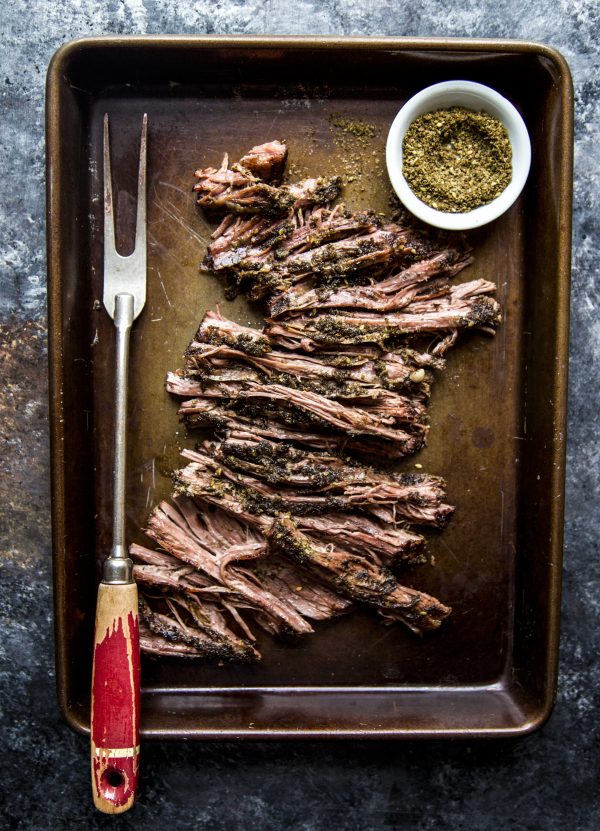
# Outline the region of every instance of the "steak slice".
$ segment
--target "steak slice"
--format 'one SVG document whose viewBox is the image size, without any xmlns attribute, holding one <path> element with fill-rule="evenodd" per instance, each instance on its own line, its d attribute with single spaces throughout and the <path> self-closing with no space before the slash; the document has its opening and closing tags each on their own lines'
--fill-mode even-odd
<svg viewBox="0 0 600 831">
<path fill-rule="evenodd" d="M 380 414 L 375 407 L 367 408 L 347 405 L 319 394 L 304 390 L 298 390 L 278 384 L 259 384 L 252 381 L 202 384 L 168 372 L 166 387 L 168 392 L 181 397 L 200 395 L 204 398 L 216 398 L 250 404 L 256 411 L 268 417 L 281 417 L 282 412 L 286 413 L 290 422 L 327 429 L 353 437 L 362 436 L 374 436 L 400 445 L 405 452 L 412 452 L 422 446 L 427 432 L 427 425 L 421 423 L 422 409 L 417 402 L 403 401 L 403 409 L 395 408 L 392 415 L 384 410 Z M 182 416 L 194 411 L 194 401 L 183 403 L 180 409 Z M 403 424 L 406 429 L 400 429 L 397 424 Z"/>
<path fill-rule="evenodd" d="M 154 657 L 169 657 L 198 659 L 207 657 L 208 653 L 203 649 L 180 640 L 172 640 L 173 636 L 173 631 L 169 632 L 169 635 L 161 635 L 151 629 L 146 621 L 143 612 L 140 610 L 139 621 L 139 640 L 141 651 L 145 654 Z M 160 624 L 155 627 L 160 629 Z"/>
<path fill-rule="evenodd" d="M 227 210 L 231 213 L 272 215 L 302 209 L 314 205 L 322 205 L 333 201 L 340 195 L 341 179 L 337 177 L 327 179 L 322 177 L 307 179 L 302 182 L 280 186 L 274 184 L 282 175 L 287 155 L 287 146 L 275 140 L 254 147 L 230 166 L 228 153 L 224 155 L 219 169 L 211 167 L 195 170 L 197 181 L 193 188 L 199 205 L 209 211 Z"/>
<path fill-rule="evenodd" d="M 416 524 L 432 524 L 443 528 L 453 511 L 452 506 L 444 503 L 445 483 L 440 477 L 419 473 L 383 473 L 361 464 L 349 464 L 336 455 L 311 452 L 264 440 L 258 441 L 252 437 L 238 437 L 234 435 L 221 442 L 204 444 L 205 453 L 184 452 L 184 456 L 222 474 L 247 487 L 259 488 L 261 497 L 270 497 L 285 509 L 301 516 L 306 510 L 312 515 L 318 515 L 333 509 L 337 511 L 349 511 L 383 505 L 391 507 L 394 517 Z"/>
<path fill-rule="evenodd" d="M 199 655 L 225 660 L 252 661 L 260 660 L 260 655 L 248 641 L 238 637 L 228 628 L 222 615 L 214 605 L 200 600 L 196 597 L 190 598 L 171 597 L 164 600 L 169 613 L 153 610 L 148 599 L 141 594 L 139 604 L 140 615 L 149 630 L 167 641 L 174 641 L 194 648 Z"/>
<path fill-rule="evenodd" d="M 315 568 L 320 575 L 344 595 L 375 607 L 388 618 L 401 621 L 417 634 L 439 627 L 443 619 L 450 614 L 451 609 L 436 599 L 422 592 L 402 586 L 396 580 L 391 571 L 367 559 L 331 545 L 323 546 L 298 530 L 290 518 L 284 516 L 276 518 L 271 527 L 269 537 L 273 547 L 304 566 Z"/>
<path fill-rule="evenodd" d="M 263 412 L 249 410 L 245 412 L 240 410 L 239 406 L 224 405 L 220 400 L 195 398 L 182 403 L 179 412 L 188 428 L 214 431 L 218 433 L 241 432 L 254 437 L 272 439 L 288 443 L 292 442 L 313 448 L 336 452 L 360 454 L 370 459 L 381 458 L 392 460 L 401 458 L 408 452 L 412 452 L 409 445 L 398 445 L 385 443 L 366 437 L 357 438 L 334 434 L 330 431 L 320 432 L 312 426 L 310 431 L 301 428 L 307 425 L 294 414 L 290 414 L 281 410 L 276 418 Z M 413 447 L 417 449 L 423 443 L 414 439 Z"/>
<path fill-rule="evenodd" d="M 447 287 L 447 280 L 472 263 L 472 258 L 463 252 L 452 249 L 447 249 L 425 260 L 419 261 L 384 279 L 365 286 L 359 285 L 327 288 L 322 287 L 307 289 L 301 285 L 292 286 L 289 290 L 270 299 L 266 305 L 272 318 L 308 309 L 347 308 L 387 312 L 399 310 L 410 304 L 420 292 L 427 292 L 421 286 L 435 278 L 443 277 Z"/>
<path fill-rule="evenodd" d="M 370 354 L 365 346 L 365 354 L 337 351 L 333 353 L 321 352 L 317 355 L 275 349 L 257 355 L 226 346 L 216 347 L 212 344 L 193 341 L 186 351 L 184 374 L 194 378 L 206 378 L 213 369 L 239 369 L 244 366 L 254 367 L 262 373 L 265 380 L 281 383 L 285 380 L 292 385 L 306 381 L 332 384 L 333 388 L 346 386 L 350 383 L 395 390 L 406 389 L 415 397 L 428 396 L 431 374 L 425 375 L 422 382 L 414 382 L 411 377 L 420 367 L 442 369 L 445 363 L 433 355 L 406 348 L 393 352 L 382 352 L 376 348 Z"/>
<path fill-rule="evenodd" d="M 231 347 L 246 355 L 259 356 L 271 351 L 271 345 L 267 337 L 256 329 L 242 326 L 222 316 L 218 307 L 215 311 L 206 311 L 196 334 L 196 340 L 212 345 L 223 345 Z"/>
<path fill-rule="evenodd" d="M 302 349 L 310 351 L 340 343 L 349 344 L 375 343 L 383 347 L 388 340 L 426 334 L 453 334 L 460 330 L 477 327 L 491 333 L 500 320 L 499 303 L 484 294 L 494 289 L 494 285 L 486 281 L 478 280 L 452 287 L 446 295 L 438 299 L 412 303 L 401 312 L 383 315 L 367 312 L 341 312 L 333 314 L 318 314 L 313 317 L 301 316 L 282 321 L 269 320 L 265 332 L 272 342 L 293 350 Z"/>
</svg>

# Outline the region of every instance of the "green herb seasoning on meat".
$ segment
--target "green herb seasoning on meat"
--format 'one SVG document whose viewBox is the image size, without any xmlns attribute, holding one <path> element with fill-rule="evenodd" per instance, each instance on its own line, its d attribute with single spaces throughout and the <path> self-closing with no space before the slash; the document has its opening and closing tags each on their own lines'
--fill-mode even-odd
<svg viewBox="0 0 600 831">
<path fill-rule="evenodd" d="M 500 195 L 512 179 L 512 151 L 507 131 L 502 123 L 486 112 L 475 112 L 462 107 L 452 107 L 424 114 L 413 121 L 406 133 L 403 142 L 403 173 L 410 187 L 418 198 L 435 209 L 451 213 L 466 212 L 488 203 Z"/>
</svg>

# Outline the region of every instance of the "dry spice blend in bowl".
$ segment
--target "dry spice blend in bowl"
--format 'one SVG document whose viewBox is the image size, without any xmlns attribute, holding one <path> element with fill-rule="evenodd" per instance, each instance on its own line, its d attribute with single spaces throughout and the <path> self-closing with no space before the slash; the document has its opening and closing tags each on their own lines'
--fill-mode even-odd
<svg viewBox="0 0 600 831">
<path fill-rule="evenodd" d="M 411 123 L 403 139 L 403 174 L 408 184 L 418 198 L 436 210 L 458 213 L 466 212 L 491 202 L 501 194 L 512 181 L 512 150 L 507 130 L 500 121 L 485 111 L 477 112 L 458 105 L 423 114 Z"/>
<path fill-rule="evenodd" d="M 525 186 L 531 163 L 531 144 L 525 122 L 513 104 L 492 88 L 476 82 L 464 80 L 450 80 L 434 84 L 419 91 L 404 103 L 391 123 L 386 142 L 386 165 L 392 187 L 404 207 L 421 220 L 435 227 L 455 231 L 477 228 L 496 220 L 514 204 Z M 415 130 L 420 127 L 418 138 L 412 145 L 410 135 L 405 146 L 404 140 L 411 128 Z M 412 165 L 405 166 L 405 155 L 411 156 L 411 150 L 414 156 Z"/>
</svg>

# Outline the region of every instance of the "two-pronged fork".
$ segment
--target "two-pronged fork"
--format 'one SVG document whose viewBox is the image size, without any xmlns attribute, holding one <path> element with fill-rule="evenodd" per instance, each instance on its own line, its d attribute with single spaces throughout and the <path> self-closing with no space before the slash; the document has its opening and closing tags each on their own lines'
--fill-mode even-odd
<svg viewBox="0 0 600 831">
<path fill-rule="evenodd" d="M 139 164 L 135 250 L 125 258 L 116 251 L 110 156 L 108 115 L 104 119 L 104 275 L 103 304 L 114 322 L 116 331 L 116 370 L 113 527 L 113 542 L 111 552 L 104 562 L 102 579 L 98 591 L 94 645 L 91 712 L 91 762 L 94 805 L 104 813 L 118 813 L 128 810 L 134 802 L 138 777 L 139 753 L 140 673 L 137 588 L 132 578 L 132 562 L 128 557 L 125 539 L 125 493 L 127 394 L 129 339 L 132 324 L 144 307 L 146 296 L 146 171 L 147 115 L 143 117 Z"/>
</svg>

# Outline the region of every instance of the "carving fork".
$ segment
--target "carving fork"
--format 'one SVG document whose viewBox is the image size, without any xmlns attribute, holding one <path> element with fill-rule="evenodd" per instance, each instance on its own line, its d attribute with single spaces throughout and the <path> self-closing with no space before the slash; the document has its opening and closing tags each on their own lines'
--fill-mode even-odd
<svg viewBox="0 0 600 831">
<path fill-rule="evenodd" d="M 127 811 L 134 802 L 137 787 L 139 760 L 140 668 L 137 588 L 132 576 L 132 563 L 128 556 L 125 540 L 125 508 L 127 413 L 127 386 L 130 331 L 133 323 L 143 309 L 146 298 L 146 172 L 147 116 L 143 116 L 139 163 L 135 248 L 131 255 L 124 257 L 116 251 L 110 155 L 108 115 L 104 115 L 104 272 L 103 305 L 116 326 L 116 365 L 113 530 L 112 550 L 103 565 L 102 579 L 98 591 L 94 643 L 91 708 L 91 768 L 94 805 L 102 812 L 113 814 Z"/>
</svg>

